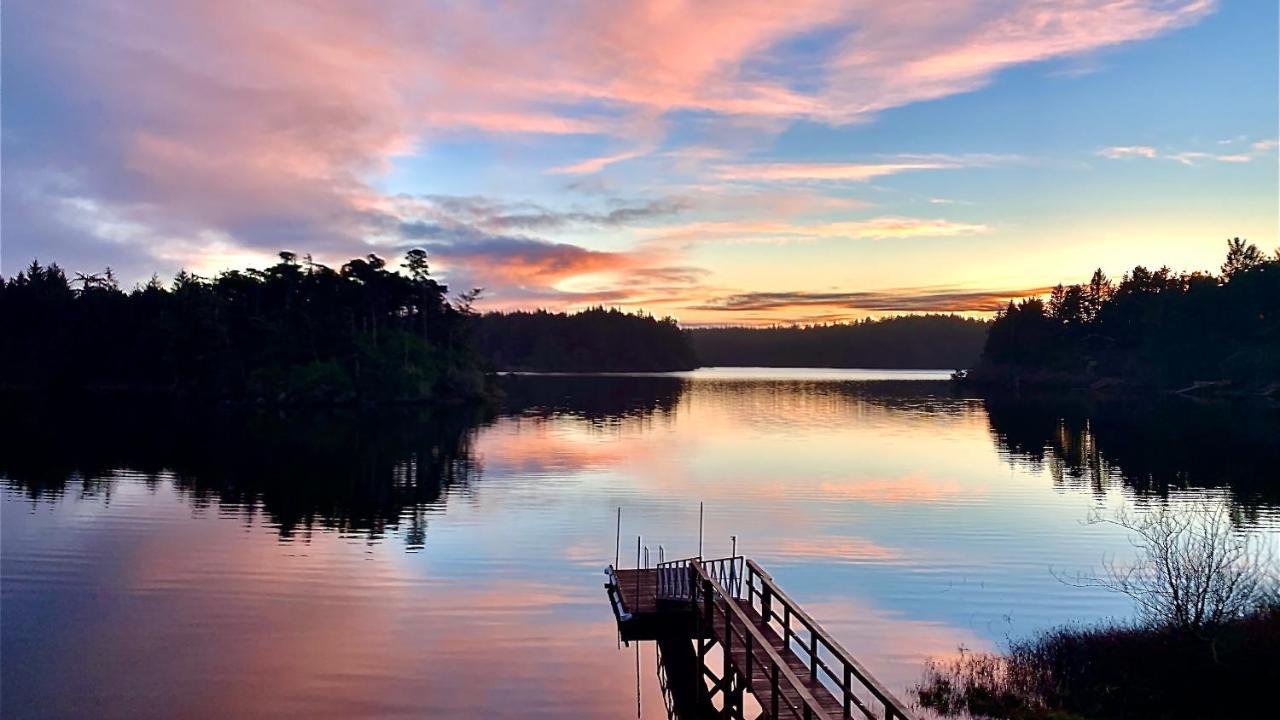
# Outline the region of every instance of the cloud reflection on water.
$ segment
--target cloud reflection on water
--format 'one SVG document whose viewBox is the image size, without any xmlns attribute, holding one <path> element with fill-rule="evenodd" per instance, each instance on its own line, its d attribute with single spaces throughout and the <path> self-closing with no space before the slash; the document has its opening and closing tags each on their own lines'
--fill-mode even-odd
<svg viewBox="0 0 1280 720">
<path fill-rule="evenodd" d="M 707 381 L 696 378 L 514 378 L 502 413 L 470 418 L 414 413 L 372 419 L 310 413 L 171 419 L 149 413 L 5 421 L 0 469 L 3 479 L 4 716 L 35 714 L 205 717 L 399 715 L 530 717 L 612 717 L 634 711 L 635 656 L 617 649 L 599 568 L 613 560 L 614 512 L 623 507 L 623 558 L 633 558 L 635 537 L 673 557 L 696 551 L 697 502 L 706 501 L 706 554 L 726 553 L 730 534 L 862 660 L 897 688 L 915 681 L 922 657 L 981 647 L 1053 623 L 1125 613 L 1124 603 L 1098 593 L 1061 587 L 1048 568 L 1086 566 L 1126 547 L 1123 537 L 1079 525 L 1086 511 L 1099 503 L 1177 501 L 1200 486 L 1225 485 L 1252 528 L 1276 528 L 1278 505 L 1258 479 L 1277 453 L 1274 416 L 1261 411 L 1224 438 L 1219 410 L 1194 406 L 1164 408 L 1159 428 L 1133 410 L 952 398 L 945 384 L 797 381 Z M 640 673 L 645 716 L 663 715 L 650 655 L 644 655 Z"/>
</svg>

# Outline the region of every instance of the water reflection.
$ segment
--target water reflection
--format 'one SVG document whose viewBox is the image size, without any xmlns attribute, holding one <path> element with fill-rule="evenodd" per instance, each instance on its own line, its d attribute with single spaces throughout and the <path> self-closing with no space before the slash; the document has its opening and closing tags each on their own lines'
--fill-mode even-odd
<svg viewBox="0 0 1280 720">
<path fill-rule="evenodd" d="M 193 415 L 148 408 L 9 409 L 0 420 L 0 475 L 2 483 L 3 717 L 271 717 L 275 716 L 614 717 L 666 717 L 655 648 L 643 648 L 639 677 L 632 648 L 619 652 L 599 570 L 613 559 L 615 509 L 624 507 L 624 542 L 664 547 L 671 556 L 695 552 L 699 501 L 707 502 L 707 553 L 727 553 L 730 534 L 884 681 L 900 689 L 917 679 L 922 657 L 984 647 L 1046 625 L 1126 613 L 1128 604 L 1098 592 L 1062 588 L 1048 569 L 1077 570 L 1127 548 L 1123 535 L 1079 522 L 1097 506 L 1222 492 L 1247 509 L 1258 532 L 1276 527 L 1280 430 L 1275 409 L 956 397 L 945 381 L 842 382 L 826 375 L 764 378 L 737 373 L 731 377 L 511 377 L 501 411 L 260 412 Z"/>
<path fill-rule="evenodd" d="M 1037 471 L 1047 467 L 1056 486 L 1100 493 L 1119 482 L 1141 495 L 1167 496 L 1170 492 L 1195 488 L 1226 488 L 1237 504 L 1245 509 L 1280 503 L 1280 484 L 1276 481 L 1280 462 L 1280 412 L 1271 406 L 1212 402 L 1195 402 L 1181 398 L 1124 400 L 1083 397 L 996 397 L 985 402 L 993 440 L 1009 460 Z"/>
<path fill-rule="evenodd" d="M 503 407 L 505 414 L 539 416 L 568 415 L 594 422 L 615 422 L 628 418 L 645 418 L 655 415 L 668 415 L 674 411 L 688 382 L 674 377 L 652 376 L 516 375 L 502 377 Z"/>
<path fill-rule="evenodd" d="M 89 408 L 70 413 L 18 407 L 0 417 L 0 476 L 33 499 L 66 492 L 70 482 L 78 493 L 109 495 L 116 472 L 125 469 L 154 483 L 165 477 L 194 504 L 263 512 L 284 539 L 318 527 L 377 538 L 408 520 L 411 545 L 421 536 L 413 511 L 437 502 L 446 486 L 466 487 L 481 473 L 474 447 L 479 430 L 508 436 L 489 452 L 507 469 L 568 470 L 555 459 L 573 459 L 579 468 L 635 461 L 631 448 L 596 448 L 594 453 L 574 444 L 571 432 L 550 432 L 549 428 L 612 427 L 648 435 L 655 420 L 674 429 L 680 414 L 713 405 L 717 411 L 680 426 L 681 434 L 749 429 L 784 434 L 826 432 L 848 425 L 929 426 L 934 432 L 985 420 L 995 447 L 1007 461 L 1036 473 L 1047 470 L 1057 487 L 1102 493 L 1118 482 L 1139 494 L 1163 495 L 1188 488 L 1226 488 L 1241 506 L 1280 503 L 1274 468 L 1280 467 L 1280 413 L 1271 407 L 1189 402 L 1178 398 L 1122 402 L 1083 397 L 993 397 L 982 401 L 951 396 L 945 383 L 921 381 L 839 382 L 828 380 L 720 379 L 713 373 L 708 379 L 653 376 L 512 376 L 504 378 L 501 417 L 476 408 L 358 413 L 331 411 L 190 413 L 137 407 Z M 858 500 L 925 498 L 959 489 L 911 476 L 845 488 L 830 482 L 817 489 L 835 498 Z"/>
<path fill-rule="evenodd" d="M 87 497 L 111 495 L 119 470 L 142 478 L 153 487 L 165 479 L 196 508 L 216 504 L 223 512 L 264 513 L 283 540 L 321 528 L 375 539 L 404 524 L 405 541 L 412 547 L 421 546 L 426 532 L 423 510 L 438 502 L 447 486 L 465 488 L 480 471 L 472 451 L 476 430 L 485 418 L 479 409 L 381 411 L 367 414 L 322 410 L 278 412 L 196 412 L 125 406 L 51 415 L 34 407 L 6 414 L 0 425 L 0 475 L 32 498 L 60 497 L 72 483 L 76 492 Z"/>
</svg>

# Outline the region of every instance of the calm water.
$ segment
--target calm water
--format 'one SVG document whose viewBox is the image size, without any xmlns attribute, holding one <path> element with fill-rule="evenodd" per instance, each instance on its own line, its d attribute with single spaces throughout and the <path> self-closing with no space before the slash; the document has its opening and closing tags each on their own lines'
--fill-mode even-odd
<svg viewBox="0 0 1280 720">
<path fill-rule="evenodd" d="M 665 377 L 506 377 L 506 406 L 498 413 L 388 413 L 373 418 L 314 412 L 238 417 L 60 408 L 49 420 L 28 412 L 6 412 L 1 444 L 3 717 L 625 717 L 665 717 L 651 646 L 619 648 L 600 572 L 614 557 L 615 509 L 623 507 L 623 566 L 633 564 L 636 535 L 673 558 L 696 551 L 699 500 L 706 503 L 706 555 L 728 554 L 730 535 L 886 682 L 902 690 L 918 679 L 923 658 L 988 647 L 1056 623 L 1128 615 L 1128 603 L 1099 591 L 1063 586 L 1051 572 L 1084 570 L 1130 547 L 1114 528 L 1082 525 L 1089 510 L 1211 497 L 1236 505 L 1246 530 L 1280 538 L 1280 424 L 1273 410 L 1162 403 L 1153 407 L 1073 401 L 987 401 L 952 396 L 943 374 L 712 370 Z"/>
</svg>

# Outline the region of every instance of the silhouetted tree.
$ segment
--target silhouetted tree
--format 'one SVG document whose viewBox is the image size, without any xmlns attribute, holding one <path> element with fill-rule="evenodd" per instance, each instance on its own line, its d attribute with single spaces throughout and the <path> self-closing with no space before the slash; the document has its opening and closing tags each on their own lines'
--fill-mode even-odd
<svg viewBox="0 0 1280 720">
<path fill-rule="evenodd" d="M 1249 244 L 1241 238 L 1237 237 L 1228 240 L 1228 255 L 1221 269 L 1223 277 L 1228 280 L 1238 273 L 1250 270 L 1259 267 L 1267 261 L 1265 256 L 1254 244 Z"/>
<path fill-rule="evenodd" d="M 1098 269 L 1088 284 L 1054 287 L 1046 308 L 1029 300 L 998 313 L 988 336 L 980 375 L 999 376 L 1001 367 L 1021 376 L 1029 371 L 1067 383 L 1113 376 L 1144 385 L 1169 386 L 1197 380 L 1226 379 L 1243 384 L 1260 385 L 1280 381 L 1280 251 L 1273 258 L 1239 238 L 1232 238 L 1220 277 L 1200 272 L 1175 274 L 1166 267 L 1153 271 L 1138 265 L 1115 285 Z"/>
<path fill-rule="evenodd" d="M 434 337 L 456 337 L 470 314 L 448 303 L 445 287 L 429 277 L 425 253 L 415 249 L 406 257 L 407 276 L 386 270 L 386 262 L 375 254 L 349 261 L 337 271 L 288 251 L 279 252 L 280 262 L 263 270 L 229 270 L 210 280 L 182 270 L 167 288 L 157 277 L 127 293 L 120 290 L 112 272 L 78 274 L 70 283 L 61 268 L 33 263 L 10 279 L 0 281 L 0 320 L 7 329 L 0 341 L 0 377 L 5 388 L 32 390 L 128 390 L 237 401 L 310 402 L 407 400 L 475 392 L 480 364 L 465 342 L 436 347 L 427 342 Z"/>
</svg>

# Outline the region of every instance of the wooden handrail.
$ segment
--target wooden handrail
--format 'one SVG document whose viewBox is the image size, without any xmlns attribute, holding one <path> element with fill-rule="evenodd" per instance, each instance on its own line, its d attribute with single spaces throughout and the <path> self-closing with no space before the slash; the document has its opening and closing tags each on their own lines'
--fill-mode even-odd
<svg viewBox="0 0 1280 720">
<path fill-rule="evenodd" d="M 786 662 L 774 649 L 766 637 L 755 627 L 754 623 L 737 604 L 735 600 L 717 580 L 705 571 L 700 561 L 695 560 L 690 565 L 693 571 L 703 582 L 711 587 L 723 602 L 726 627 L 726 633 L 732 633 L 734 629 L 728 615 L 730 610 L 752 637 L 755 646 L 763 650 L 770 663 L 769 673 L 777 672 L 781 674 L 799 697 L 804 705 L 807 713 L 800 716 L 826 720 L 828 716 L 813 696 L 789 667 Z M 796 707 L 786 703 L 793 716 L 797 716 Z M 779 689 L 775 687 L 773 692 L 778 693 Z"/>
<path fill-rule="evenodd" d="M 798 618 L 810 635 L 811 645 L 805 649 L 810 655 L 810 664 L 815 673 L 819 663 L 835 683 L 841 683 L 842 679 L 836 676 L 830 667 L 818 657 L 814 643 L 819 642 L 844 665 L 843 669 L 858 680 L 886 708 L 886 717 L 892 719 L 915 720 L 904 705 L 834 638 L 829 635 L 801 606 L 777 586 L 772 577 L 753 560 L 745 559 L 751 574 L 761 579 L 762 615 L 767 624 L 774 618 L 783 619 L 772 606 L 772 598 L 781 601 L 788 616 Z M 784 641 L 791 645 L 786 633 L 789 629 L 789 622 L 784 629 Z M 764 601 L 764 592 L 766 588 L 771 598 L 767 605 Z M 749 596 L 754 590 L 754 585 L 748 580 Z"/>
</svg>

